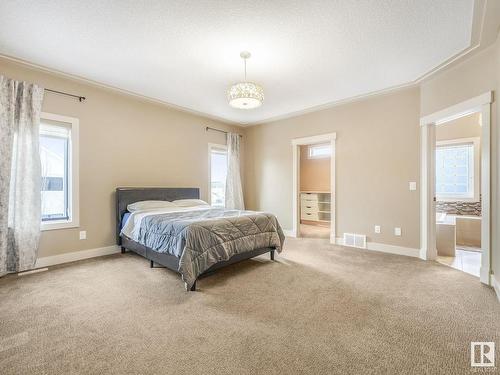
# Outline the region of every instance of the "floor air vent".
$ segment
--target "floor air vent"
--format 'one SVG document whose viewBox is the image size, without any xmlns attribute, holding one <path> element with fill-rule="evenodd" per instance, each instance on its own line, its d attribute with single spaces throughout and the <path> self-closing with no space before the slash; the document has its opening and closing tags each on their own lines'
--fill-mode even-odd
<svg viewBox="0 0 500 375">
<path fill-rule="evenodd" d="M 361 248 L 366 248 L 366 235 L 357 234 L 349 233 L 344 233 L 344 239 L 343 244 L 346 246 Z"/>
</svg>

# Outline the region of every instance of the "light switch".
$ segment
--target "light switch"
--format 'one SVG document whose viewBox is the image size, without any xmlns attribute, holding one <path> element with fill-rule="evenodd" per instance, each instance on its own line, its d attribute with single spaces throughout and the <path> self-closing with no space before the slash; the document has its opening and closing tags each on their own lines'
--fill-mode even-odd
<svg viewBox="0 0 500 375">
<path fill-rule="evenodd" d="M 397 236 L 401 236 L 402 232 L 400 227 L 396 227 L 395 229 L 394 227 L 394 235 Z"/>
<path fill-rule="evenodd" d="M 374 230 L 375 233 L 380 234 L 381 232 L 381 226 L 377 225 L 375 225 Z"/>
<path fill-rule="evenodd" d="M 81 240 L 85 240 L 86 238 L 86 231 L 80 231 L 79 234 L 79 239 Z"/>
<path fill-rule="evenodd" d="M 409 182 L 409 190 L 411 191 L 415 191 L 417 190 L 417 186 L 416 182 Z"/>
</svg>

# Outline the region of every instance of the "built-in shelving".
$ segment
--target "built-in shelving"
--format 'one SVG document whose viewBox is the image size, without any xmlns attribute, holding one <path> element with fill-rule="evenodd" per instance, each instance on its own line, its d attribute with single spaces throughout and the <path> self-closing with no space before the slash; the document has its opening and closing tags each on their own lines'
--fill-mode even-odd
<svg viewBox="0 0 500 375">
<path fill-rule="evenodd" d="M 300 204 L 301 208 L 301 221 L 308 221 L 322 223 L 328 223 L 331 221 L 331 217 L 333 209 L 331 199 L 331 193 L 322 191 L 302 191 Z"/>
</svg>

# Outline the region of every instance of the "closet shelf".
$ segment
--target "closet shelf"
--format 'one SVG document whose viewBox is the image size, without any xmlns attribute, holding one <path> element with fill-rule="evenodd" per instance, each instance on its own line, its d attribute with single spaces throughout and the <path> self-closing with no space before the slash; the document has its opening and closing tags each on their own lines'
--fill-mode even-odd
<svg viewBox="0 0 500 375">
<path fill-rule="evenodd" d="M 320 223 L 328 223 L 330 222 L 329 218 L 333 215 L 332 211 L 334 206 L 330 199 L 330 192 L 301 192 L 301 220 L 313 221 Z"/>
</svg>

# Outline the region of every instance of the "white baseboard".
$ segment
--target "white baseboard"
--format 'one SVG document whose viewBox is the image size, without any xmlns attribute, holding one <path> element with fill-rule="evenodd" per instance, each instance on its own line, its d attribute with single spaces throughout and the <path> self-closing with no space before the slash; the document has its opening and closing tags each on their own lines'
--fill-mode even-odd
<svg viewBox="0 0 500 375">
<path fill-rule="evenodd" d="M 35 268 L 42 268 L 51 266 L 85 259 L 107 255 L 114 254 L 120 252 L 120 247 L 116 245 L 111 246 L 66 253 L 50 256 L 38 258 L 35 265 Z"/>
<path fill-rule="evenodd" d="M 411 248 L 399 246 L 380 243 L 372 242 L 367 242 L 367 246 L 364 250 L 368 250 L 388 253 L 413 257 L 419 257 L 420 253 L 420 249 L 415 248 Z M 336 240 L 336 244 L 343 245 L 343 238 L 337 236 Z"/>
<path fill-rule="evenodd" d="M 283 233 L 284 233 L 286 237 L 297 237 L 296 233 L 293 230 L 283 229 Z"/>
<path fill-rule="evenodd" d="M 494 276 L 496 275 L 491 275 L 491 277 L 492 285 L 496 293 L 497 297 L 500 303 L 500 281 Z"/>
</svg>

